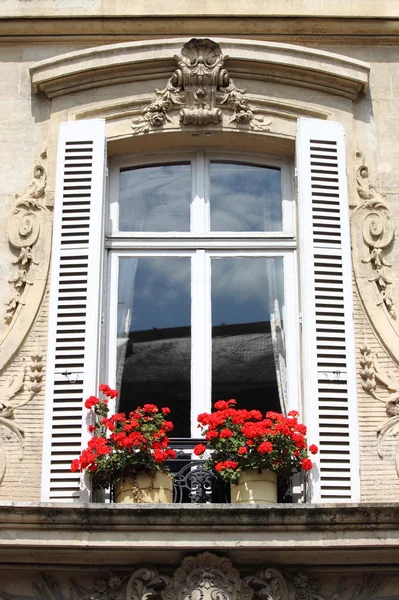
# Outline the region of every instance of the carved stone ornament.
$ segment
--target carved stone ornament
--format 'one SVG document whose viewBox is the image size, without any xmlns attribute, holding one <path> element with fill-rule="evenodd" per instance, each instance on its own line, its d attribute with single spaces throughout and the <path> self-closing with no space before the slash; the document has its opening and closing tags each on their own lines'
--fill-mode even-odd
<svg viewBox="0 0 399 600">
<path fill-rule="evenodd" d="M 227 600 L 232 597 L 251 598 L 262 600 L 382 600 L 384 596 L 379 595 L 382 587 L 373 575 L 365 576 L 337 577 L 335 584 L 328 595 L 321 592 L 321 582 L 309 577 L 305 572 L 288 573 L 272 568 L 260 568 L 254 576 L 241 577 L 228 558 L 206 552 L 199 555 L 185 558 L 173 577 L 160 574 L 154 567 L 138 568 L 129 579 L 126 575 L 106 574 L 100 579 L 94 579 L 94 583 L 87 583 L 93 578 L 87 573 L 84 584 L 78 582 L 71 578 L 63 584 L 59 583 L 53 574 L 43 573 L 34 575 L 32 583 L 32 596 L 25 593 L 19 594 L 14 582 L 11 593 L 0 588 L 0 600 L 71 600 L 115 600 L 125 598 L 129 600 L 161 600 L 166 596 L 175 600 L 182 598 L 186 600 Z"/>
<path fill-rule="evenodd" d="M 10 376 L 5 384 L 0 388 L 0 431 L 3 431 L 8 437 L 11 436 L 17 441 L 19 450 L 18 459 L 22 462 L 24 451 L 24 429 L 20 423 L 15 419 L 15 411 L 22 408 L 29 403 L 42 388 L 43 370 L 43 355 L 37 342 L 36 350 L 32 354 L 28 366 L 23 366 L 18 373 Z M 5 445 L 0 437 L 0 486 L 5 474 L 7 465 L 7 454 Z M 17 397 L 22 395 L 18 402 L 11 401 Z"/>
<path fill-rule="evenodd" d="M 388 202 L 375 188 L 369 181 L 369 173 L 364 157 L 361 152 L 357 152 L 358 165 L 357 172 L 357 190 L 360 201 L 353 212 L 351 221 L 352 227 L 354 266 L 356 282 L 363 305 L 377 335 L 391 356 L 399 364 L 399 327 L 397 318 L 398 282 L 395 270 L 391 270 L 396 250 L 394 246 L 395 230 L 394 220 Z"/>
<path fill-rule="evenodd" d="M 222 125 L 225 111 L 229 114 L 227 125 L 246 126 L 252 130 L 270 131 L 271 121 L 266 123 L 262 117 L 255 116 L 255 110 L 250 106 L 246 97 L 246 90 L 237 88 L 224 65 L 225 58 L 219 44 L 209 39 L 197 39 L 193 38 L 184 45 L 179 56 L 174 57 L 177 63 L 177 67 L 163 90 L 156 90 L 156 97 L 142 109 L 142 113 L 139 119 L 134 120 L 132 126 L 135 133 L 145 133 L 173 122 L 171 116 L 173 112 L 179 111 L 179 121 L 181 126 L 197 126 Z"/>
<path fill-rule="evenodd" d="M 387 418 L 377 429 L 377 451 L 380 458 L 384 458 L 382 447 L 383 442 L 390 433 L 396 436 L 399 432 L 399 382 L 394 373 L 388 372 L 381 366 L 377 355 L 373 354 L 366 341 L 360 348 L 361 357 L 360 360 L 360 374 L 364 391 L 380 402 L 384 404 Z M 399 478 L 399 441 L 396 442 L 395 465 L 397 474 Z"/>
<path fill-rule="evenodd" d="M 11 260 L 14 270 L 9 280 L 10 288 L 10 295 L 5 304 L 3 333 L 0 337 L 0 370 L 4 368 L 14 355 L 25 338 L 33 323 L 42 300 L 47 279 L 50 257 L 51 223 L 51 214 L 45 205 L 45 196 L 47 177 L 44 163 L 47 157 L 46 151 L 40 154 L 40 162 L 34 168 L 32 181 L 25 193 L 16 196 L 8 221 L 8 236 L 10 247 L 14 256 Z"/>
<path fill-rule="evenodd" d="M 128 581 L 125 600 L 285 600 L 336 600 L 341 597 L 350 600 L 371 600 L 376 599 L 381 586 L 372 576 L 363 578 L 363 580 L 349 583 L 343 577 L 337 581 L 336 588 L 331 595 L 322 595 L 320 582 L 312 579 L 304 572 L 288 573 L 269 567 L 260 568 L 254 574 L 241 577 L 239 572 L 227 557 L 220 556 L 207 552 L 184 558 L 181 565 L 175 572 L 173 576 L 161 575 L 157 569 L 150 567 L 137 569 Z"/>
</svg>

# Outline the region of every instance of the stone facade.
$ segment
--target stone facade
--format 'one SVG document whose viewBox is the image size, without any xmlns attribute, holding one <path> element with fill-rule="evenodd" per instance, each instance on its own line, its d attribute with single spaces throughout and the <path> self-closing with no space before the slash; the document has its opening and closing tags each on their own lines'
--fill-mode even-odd
<svg viewBox="0 0 399 600">
<path fill-rule="evenodd" d="M 399 152 L 396 133 L 399 123 L 399 8 L 396 1 L 358 0 L 336 2 L 292 0 L 288 3 L 271 1 L 260 7 L 258 2 L 205 1 L 201 5 L 183 2 L 96 0 L 3 0 L 0 7 L 0 134 L 3 170 L 0 197 L 0 302 L 5 317 L 0 326 L 0 517 L 4 513 L 4 533 L 0 535 L 0 599 L 17 600 L 39 597 L 57 600 L 173 598 L 266 598 L 272 600 L 388 600 L 398 598 L 397 551 L 399 545 L 396 507 L 379 520 L 368 503 L 396 503 L 399 490 L 399 448 L 397 438 L 399 417 L 399 246 L 395 234 L 399 216 Z M 69 513 L 46 507 L 32 518 L 30 505 L 13 506 L 13 502 L 40 503 L 47 345 L 52 219 L 55 191 L 58 127 L 61 122 L 97 117 L 105 118 L 110 159 L 132 152 L 140 142 L 141 152 L 203 146 L 262 151 L 265 137 L 270 136 L 274 155 L 293 156 L 299 116 L 341 122 L 345 129 L 352 248 L 361 496 L 365 512 L 357 506 L 357 529 L 335 506 L 324 507 L 324 517 L 302 511 L 299 521 L 283 527 L 295 506 L 263 526 L 264 543 L 254 535 L 253 519 L 264 518 L 263 512 L 239 515 L 240 537 L 230 533 L 235 521 L 209 523 L 210 538 L 202 537 L 195 527 L 208 518 L 198 512 L 190 523 L 189 507 L 167 516 L 142 513 L 145 535 L 134 511 L 120 522 L 110 522 L 91 507 L 80 507 L 82 522 L 76 523 Z M 230 78 L 226 102 L 214 99 L 207 113 L 199 112 L 187 92 L 182 110 L 173 108 L 173 94 L 184 93 L 174 79 L 175 57 L 193 36 L 215 40 L 227 58 L 223 66 Z M 329 515 L 342 517 L 345 528 L 333 532 L 319 522 Z M 224 70 L 213 90 L 215 97 L 226 84 Z M 173 519 L 183 523 L 180 535 L 174 536 Z M 52 528 L 56 518 L 65 524 L 64 530 Z M 10 507 L 17 516 L 14 523 L 8 523 Z M 197 583 L 193 573 L 207 573 Z M 108 534 L 104 523 L 121 535 Z M 126 539 L 128 559 L 122 558 Z M 374 552 L 373 539 L 382 543 Z M 318 557 L 321 546 L 327 559 Z M 164 545 L 171 553 L 159 552 Z"/>
</svg>

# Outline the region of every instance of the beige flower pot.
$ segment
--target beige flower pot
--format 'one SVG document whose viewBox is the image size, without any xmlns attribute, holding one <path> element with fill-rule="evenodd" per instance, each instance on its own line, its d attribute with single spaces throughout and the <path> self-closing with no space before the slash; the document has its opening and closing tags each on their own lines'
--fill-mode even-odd
<svg viewBox="0 0 399 600">
<path fill-rule="evenodd" d="M 169 474 L 158 471 L 154 473 L 145 473 L 136 475 L 134 478 L 122 479 L 115 484 L 115 501 L 118 503 L 173 503 L 173 479 Z"/>
<path fill-rule="evenodd" d="M 248 470 L 241 473 L 237 484 L 231 484 L 231 503 L 277 503 L 277 477 L 276 473 L 269 471 L 263 471 L 259 473 L 257 470 Z"/>
</svg>

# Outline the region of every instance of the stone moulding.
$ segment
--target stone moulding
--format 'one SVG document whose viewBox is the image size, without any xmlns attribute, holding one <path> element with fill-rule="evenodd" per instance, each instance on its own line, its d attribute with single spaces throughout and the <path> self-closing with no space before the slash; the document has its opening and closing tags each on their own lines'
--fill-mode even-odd
<svg viewBox="0 0 399 600">
<path fill-rule="evenodd" d="M 51 98 L 79 91 L 117 84 L 152 79 L 164 79 L 171 75 L 175 67 L 172 57 L 180 54 L 181 48 L 187 43 L 186 39 L 164 39 L 116 44 L 87 49 L 44 60 L 32 66 L 30 72 L 34 90 Z M 367 90 L 369 77 L 369 65 L 361 61 L 320 50 L 279 43 L 215 38 L 214 41 L 222 48 L 223 54 L 229 57 L 225 65 L 232 77 L 250 76 L 252 80 L 271 81 L 318 90 L 355 100 Z"/>
<path fill-rule="evenodd" d="M 4 311 L 4 328 L 0 338 L 0 371 L 6 367 L 14 356 L 26 337 L 33 323 L 42 300 L 48 275 L 50 256 L 51 232 L 51 214 L 45 204 L 47 178 L 44 163 L 47 156 L 44 151 L 40 158 L 40 162 L 33 168 L 33 178 L 27 190 L 22 195 L 17 195 L 9 216 L 7 228 L 10 249 L 13 253 L 10 257 L 10 261 L 14 267 L 9 283 L 10 287 L 10 295 L 6 303 Z"/>
</svg>

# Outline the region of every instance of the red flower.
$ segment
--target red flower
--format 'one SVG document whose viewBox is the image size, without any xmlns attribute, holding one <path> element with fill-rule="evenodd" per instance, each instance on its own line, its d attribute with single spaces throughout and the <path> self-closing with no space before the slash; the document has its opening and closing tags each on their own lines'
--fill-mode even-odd
<svg viewBox="0 0 399 600">
<path fill-rule="evenodd" d="M 154 413 L 152 414 L 158 413 L 158 408 L 156 405 L 152 404 L 145 404 L 143 407 L 143 411 L 147 413 Z"/>
<path fill-rule="evenodd" d="M 97 428 L 96 425 L 89 425 L 88 427 L 88 431 L 91 433 L 94 433 L 95 432 Z"/>
<path fill-rule="evenodd" d="M 218 432 L 214 430 L 208 430 L 205 436 L 205 439 L 208 441 L 212 439 L 214 439 L 218 437 Z"/>
<path fill-rule="evenodd" d="M 264 454 L 269 453 L 273 450 L 273 446 L 271 442 L 267 441 L 268 442 L 262 442 L 258 447 L 258 451 L 260 454 Z"/>
<path fill-rule="evenodd" d="M 313 465 L 312 461 L 308 458 L 303 458 L 301 462 L 302 469 L 305 471 L 311 470 L 313 466 Z"/>
<path fill-rule="evenodd" d="M 80 467 L 80 463 L 79 459 L 74 459 L 71 464 L 71 471 L 73 472 L 77 472 L 81 470 Z"/>
<path fill-rule="evenodd" d="M 229 407 L 228 402 L 227 402 L 223 400 L 219 400 L 214 404 L 214 408 L 217 410 L 225 410 Z"/>
<path fill-rule="evenodd" d="M 236 469 L 238 466 L 238 462 L 229 460 L 225 460 L 227 461 L 217 463 L 214 468 L 219 472 L 226 469 Z"/>
<path fill-rule="evenodd" d="M 195 446 L 193 450 L 194 454 L 198 456 L 202 455 L 206 450 L 206 446 L 202 444 L 199 444 Z"/>
<path fill-rule="evenodd" d="M 170 408 L 166 407 L 163 407 L 161 410 L 162 414 L 165 415 L 170 414 Z"/>
<path fill-rule="evenodd" d="M 109 398 L 116 398 L 118 395 L 118 391 L 113 389 L 109 388 L 106 394 Z"/>
<path fill-rule="evenodd" d="M 311 453 L 312 454 L 317 454 L 318 450 L 318 447 L 314 444 L 313 444 L 309 446 L 309 450 Z"/>
<path fill-rule="evenodd" d="M 106 384 L 101 384 L 99 387 L 99 391 L 103 392 L 103 393 L 107 394 L 107 393 L 111 388 Z"/>
<path fill-rule="evenodd" d="M 94 396 L 90 396 L 85 402 L 85 406 L 87 409 L 91 409 L 92 408 L 96 405 L 99 404 L 99 398 L 98 398 Z"/>
<path fill-rule="evenodd" d="M 299 413 L 295 410 L 290 410 L 292 411 L 288 412 L 288 416 L 291 417 L 298 417 L 299 415 Z"/>
<path fill-rule="evenodd" d="M 248 452 L 248 448 L 245 446 L 241 446 L 238 450 L 238 454 L 242 455 L 247 453 Z"/>
<path fill-rule="evenodd" d="M 221 430 L 220 434 L 220 438 L 222 439 L 229 438 L 233 437 L 234 434 L 233 433 L 229 428 L 225 428 Z"/>
<path fill-rule="evenodd" d="M 163 423 L 163 427 L 165 431 L 172 431 L 174 427 L 173 423 L 170 421 L 166 421 L 166 419 Z"/>
</svg>

